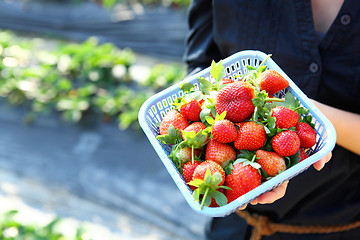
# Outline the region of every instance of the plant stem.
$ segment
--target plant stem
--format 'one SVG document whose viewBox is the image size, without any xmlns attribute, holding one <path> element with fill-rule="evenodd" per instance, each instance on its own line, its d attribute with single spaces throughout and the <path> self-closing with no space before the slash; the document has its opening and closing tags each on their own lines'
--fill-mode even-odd
<svg viewBox="0 0 360 240">
<path fill-rule="evenodd" d="M 209 191 L 209 187 L 207 187 L 205 192 L 201 203 L 200 210 L 201 210 L 204 205 L 204 203 L 207 197 Z"/>
</svg>

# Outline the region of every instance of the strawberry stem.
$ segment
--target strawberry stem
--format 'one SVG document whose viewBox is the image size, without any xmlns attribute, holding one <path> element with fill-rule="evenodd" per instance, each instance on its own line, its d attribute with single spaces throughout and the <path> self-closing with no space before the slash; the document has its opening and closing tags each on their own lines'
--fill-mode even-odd
<svg viewBox="0 0 360 240">
<path fill-rule="evenodd" d="M 278 98 L 274 97 L 275 98 L 265 98 L 264 101 L 268 101 L 279 102 L 285 102 L 285 100 L 283 99 Z"/>
<path fill-rule="evenodd" d="M 207 187 L 204 194 L 200 207 L 200 210 L 203 208 L 205 201 L 207 197 L 209 191 L 209 187 Z"/>
<path fill-rule="evenodd" d="M 192 146 L 192 164 L 194 164 L 194 146 Z"/>
</svg>

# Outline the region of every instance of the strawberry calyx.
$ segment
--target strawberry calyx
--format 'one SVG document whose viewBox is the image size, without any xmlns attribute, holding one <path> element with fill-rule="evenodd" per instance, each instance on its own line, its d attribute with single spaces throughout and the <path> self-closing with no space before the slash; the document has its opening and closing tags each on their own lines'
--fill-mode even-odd
<svg viewBox="0 0 360 240">
<path fill-rule="evenodd" d="M 182 134 L 184 139 L 178 146 L 179 147 L 189 146 L 192 150 L 192 156 L 191 160 L 194 161 L 194 149 L 199 149 L 203 147 L 208 143 L 209 139 L 209 131 L 211 131 L 207 128 L 203 130 L 196 133 L 197 132 L 193 131 L 186 132 L 182 130 Z"/>
<path fill-rule="evenodd" d="M 205 179 L 194 179 L 188 183 L 190 185 L 196 187 L 196 188 L 193 193 L 194 200 L 197 201 L 201 202 L 200 209 L 202 209 L 204 205 L 205 206 L 209 206 L 211 203 L 211 199 L 214 198 L 216 202 L 219 206 L 223 206 L 227 204 L 228 202 L 226 196 L 218 190 L 219 188 L 231 190 L 229 187 L 222 185 L 219 186 L 223 180 L 221 174 L 218 172 L 213 173 L 215 174 L 211 174 L 211 172 L 209 168 L 207 168 L 204 178 Z"/>
<path fill-rule="evenodd" d="M 180 130 L 175 128 L 172 124 L 170 124 L 168 130 L 168 134 L 159 135 L 155 138 L 157 139 L 161 142 L 165 144 L 172 145 L 178 144 L 183 141 L 183 140 L 181 136 Z"/>
</svg>

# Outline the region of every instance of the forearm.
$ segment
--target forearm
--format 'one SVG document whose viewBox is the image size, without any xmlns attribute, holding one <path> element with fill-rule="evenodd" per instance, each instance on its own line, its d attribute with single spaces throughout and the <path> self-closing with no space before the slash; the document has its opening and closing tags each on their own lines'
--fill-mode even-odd
<svg viewBox="0 0 360 240">
<path fill-rule="evenodd" d="M 360 115 L 332 107 L 313 100 L 313 102 L 326 117 L 331 121 L 334 126 L 336 130 L 337 136 L 337 144 L 353 152 L 358 155 L 360 155 Z"/>
</svg>

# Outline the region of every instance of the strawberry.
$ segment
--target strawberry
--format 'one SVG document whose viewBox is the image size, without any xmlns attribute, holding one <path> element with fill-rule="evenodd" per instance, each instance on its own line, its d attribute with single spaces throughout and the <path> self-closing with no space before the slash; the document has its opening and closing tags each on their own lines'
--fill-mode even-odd
<svg viewBox="0 0 360 240">
<path fill-rule="evenodd" d="M 290 130 L 286 130 L 278 133 L 273 137 L 272 142 L 272 146 L 275 152 L 281 156 L 290 156 L 295 154 L 300 148 L 300 139 L 296 133 L 296 132 Z"/>
<path fill-rule="evenodd" d="M 230 121 L 226 119 L 222 120 L 219 120 L 214 123 L 211 133 L 212 133 L 214 139 L 221 143 L 228 143 L 232 142 L 236 139 L 237 135 L 237 131 L 233 123 Z"/>
<path fill-rule="evenodd" d="M 220 82 L 220 84 L 225 84 L 234 83 L 234 80 L 227 78 L 223 78 Z"/>
<path fill-rule="evenodd" d="M 234 149 L 229 145 L 225 143 L 221 143 L 217 141 L 214 139 L 210 139 L 209 144 L 208 142 L 205 154 L 205 159 L 207 160 L 211 160 L 219 164 L 223 167 L 227 165 L 229 161 L 237 159 L 236 158 L 236 153 Z"/>
<path fill-rule="evenodd" d="M 206 117 L 206 121 L 211 125 L 211 131 L 213 138 L 217 141 L 221 143 L 228 143 L 232 142 L 236 139 L 237 135 L 237 131 L 234 125 L 230 120 L 224 119 L 226 116 L 226 110 L 222 113 L 217 115 L 215 119 L 211 117 Z"/>
<path fill-rule="evenodd" d="M 168 112 L 162 120 L 160 124 L 159 131 L 160 135 L 164 135 L 168 134 L 168 129 L 170 125 L 173 125 L 175 128 L 176 129 L 182 130 L 186 128 L 189 124 L 188 120 L 177 111 L 178 110 L 173 109 Z"/>
<path fill-rule="evenodd" d="M 304 160 L 310 156 L 306 153 L 306 152 L 304 148 L 302 148 L 301 147 L 300 152 L 299 159 L 300 157 L 299 162 L 300 162 Z"/>
<path fill-rule="evenodd" d="M 238 130 L 238 134 L 236 139 L 235 140 L 234 145 L 236 149 L 243 150 L 256 150 L 262 147 L 264 144 L 266 140 L 266 132 L 264 126 L 253 121 L 248 121 L 250 122 L 245 122 L 241 124 Z"/>
<path fill-rule="evenodd" d="M 257 156 L 256 162 L 260 164 L 262 168 L 269 176 L 269 177 L 273 177 L 275 176 L 286 169 L 286 166 L 285 159 L 281 156 L 274 152 L 270 152 L 262 150 L 257 150 L 256 153 L 256 158 Z"/>
<path fill-rule="evenodd" d="M 229 202 L 233 201 L 244 194 L 257 187 L 261 184 L 261 175 L 257 169 L 253 167 L 249 161 L 243 162 L 236 162 L 234 163 L 232 172 L 226 176 L 226 186 L 232 189 L 230 190 L 226 190 L 226 196 Z"/>
<path fill-rule="evenodd" d="M 276 118 L 275 126 L 278 128 L 287 129 L 288 129 L 295 126 L 299 120 L 299 116 L 296 111 L 293 110 L 284 106 L 278 106 L 274 108 L 273 107 L 271 116 Z"/>
<path fill-rule="evenodd" d="M 193 179 L 193 174 L 196 167 L 201 164 L 201 161 L 187 161 L 189 162 L 185 163 L 182 169 L 182 171 L 184 179 L 185 182 L 188 183 Z M 195 190 L 195 187 L 189 185 L 192 190 Z"/>
<path fill-rule="evenodd" d="M 195 131 L 193 132 L 197 133 L 206 129 L 207 128 L 204 123 L 200 122 L 194 122 L 192 123 L 183 130 L 183 132 L 188 132 Z"/>
<path fill-rule="evenodd" d="M 192 99 L 188 102 L 186 102 L 180 106 L 180 113 L 186 118 L 190 121 L 199 121 L 200 119 L 200 112 L 202 111 L 201 104 L 196 99 Z"/>
<path fill-rule="evenodd" d="M 252 100 L 255 96 L 255 92 L 254 88 L 250 83 L 239 81 L 232 83 L 228 84 L 218 92 L 218 94 L 216 98 L 216 102 L 215 107 L 217 113 L 220 114 L 226 110 L 227 113 L 225 118 L 233 122 L 241 122 L 251 116 L 254 111 L 254 106 Z"/>
<path fill-rule="evenodd" d="M 295 125 L 296 130 L 295 130 L 298 135 L 300 139 L 300 146 L 303 148 L 309 148 L 313 147 L 316 143 L 316 131 L 308 124 L 304 122 L 300 122 Z"/>
<path fill-rule="evenodd" d="M 259 75 L 258 80 L 260 84 L 260 88 L 261 90 L 265 90 L 267 93 L 272 95 L 284 89 L 289 86 L 289 82 L 281 75 L 275 70 L 269 69 L 271 70 L 266 70 Z"/>
<path fill-rule="evenodd" d="M 206 160 L 198 165 L 195 169 L 193 175 L 193 180 L 187 184 L 196 187 L 195 191 L 193 192 L 193 196 L 196 201 L 200 201 L 201 197 L 201 201 L 200 210 L 204 206 L 209 206 L 211 203 L 211 199 L 215 198 L 217 204 L 221 206 L 226 204 L 227 202 L 226 196 L 217 190 L 220 188 L 227 188 L 223 185 L 225 181 L 225 172 L 221 166 L 217 163 L 210 160 Z"/>
<path fill-rule="evenodd" d="M 192 160 L 192 148 L 188 146 L 184 146 L 183 148 L 180 147 L 173 150 L 175 151 L 171 154 L 174 154 L 175 156 L 182 164 L 190 160 Z M 202 149 L 194 149 L 194 157 L 198 157 L 199 158 L 202 152 Z"/>
</svg>

